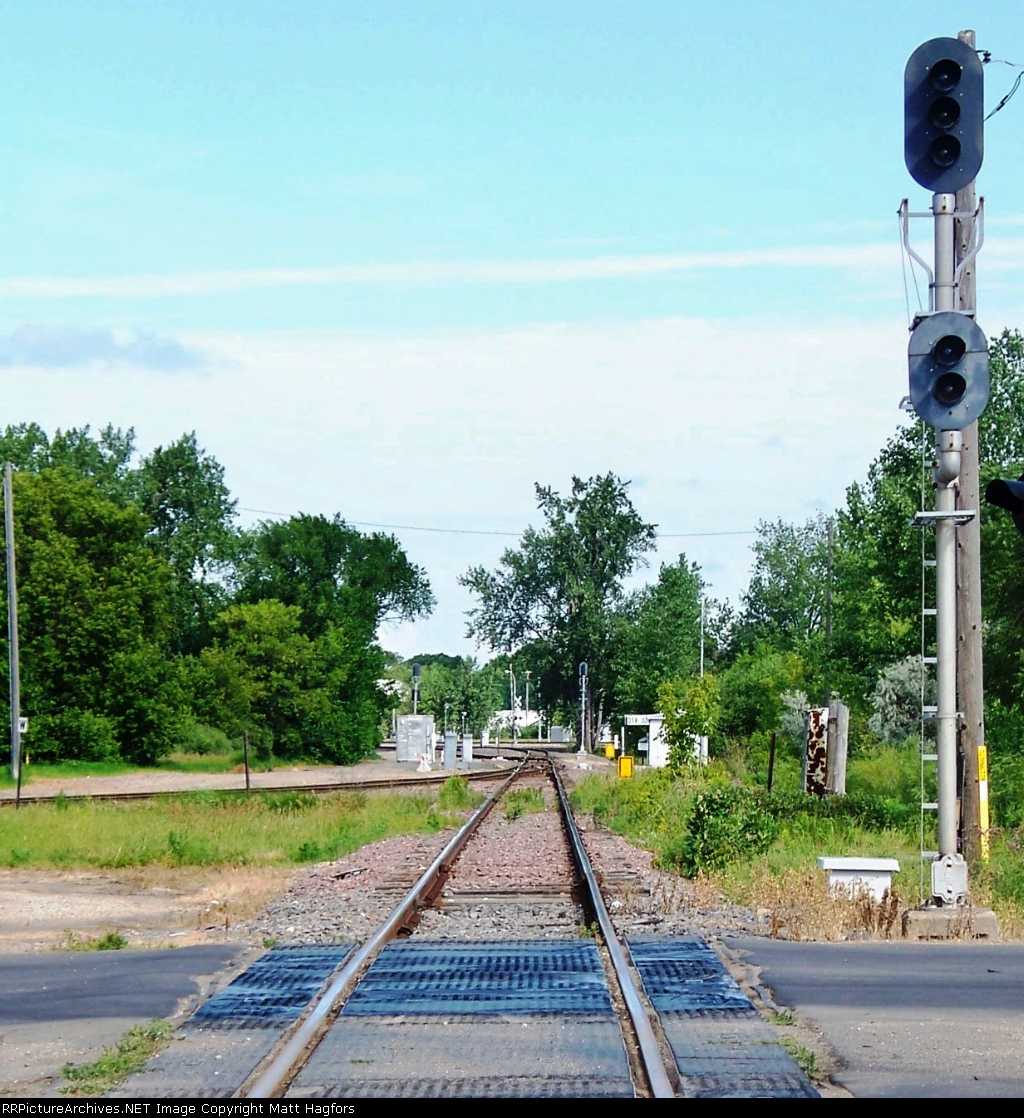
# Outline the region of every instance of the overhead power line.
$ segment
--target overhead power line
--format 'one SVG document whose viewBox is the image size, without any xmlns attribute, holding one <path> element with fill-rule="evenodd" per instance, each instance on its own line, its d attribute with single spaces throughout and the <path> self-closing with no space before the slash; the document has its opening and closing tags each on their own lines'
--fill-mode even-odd
<svg viewBox="0 0 1024 1118">
<path fill-rule="evenodd" d="M 393 530 L 413 531 L 444 534 L 509 537 L 518 538 L 522 532 L 460 528 L 448 528 L 442 527 L 347 520 L 346 522 L 356 526 Z M 662 539 L 757 535 L 756 529 L 737 530 L 657 533 L 658 538 Z M 288 517 L 293 515 L 282 511 L 240 507 L 240 511 L 273 516 Z"/>
</svg>

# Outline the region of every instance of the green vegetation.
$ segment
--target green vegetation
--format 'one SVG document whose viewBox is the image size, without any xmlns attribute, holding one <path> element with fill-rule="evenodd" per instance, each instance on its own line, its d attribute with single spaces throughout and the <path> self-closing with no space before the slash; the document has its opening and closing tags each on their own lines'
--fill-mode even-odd
<svg viewBox="0 0 1024 1118">
<path fill-rule="evenodd" d="M 806 1075 L 812 1080 L 818 1078 L 819 1072 L 815 1053 L 809 1049 L 801 1045 L 793 1037 L 785 1036 L 781 1040 L 783 1045 Z"/>
<path fill-rule="evenodd" d="M 235 765 L 243 734 L 249 733 L 253 762 L 264 766 L 274 757 L 349 763 L 373 752 L 396 698 L 379 685 L 388 665 L 376 633 L 384 620 L 409 620 L 429 612 L 434 600 L 424 573 L 410 562 L 392 536 L 359 533 L 339 517 L 301 516 L 240 531 L 235 525 L 235 504 L 224 482 L 224 469 L 188 435 L 138 460 L 132 431 L 74 429 L 49 436 L 35 424 L 21 424 L 0 434 L 0 460 L 13 461 L 22 676 L 22 712 L 31 719 L 23 750 L 32 762 L 59 765 L 69 762 L 152 765 L 170 758 L 183 771 L 223 771 Z M 0 634 L 0 662 L 7 663 L 6 634 Z"/>
<path fill-rule="evenodd" d="M 564 498 L 547 486 L 536 485 L 537 503 L 547 525 L 542 531 L 527 529 L 517 550 L 506 550 L 495 573 L 476 566 L 460 580 L 476 594 L 481 605 L 470 612 L 470 633 L 496 649 L 518 648 L 529 641 L 532 648 L 523 666 L 531 666 L 549 705 L 570 709 L 579 697 L 578 665 L 585 660 L 589 666 L 591 714 L 587 721 L 590 727 L 600 726 L 614 676 L 613 653 L 624 595 L 622 583 L 640 564 L 655 544 L 655 527 L 644 523 L 628 498 L 628 484 L 610 474 L 585 480 L 573 477 L 571 496 Z M 593 733 L 588 748 L 597 744 Z"/>
<path fill-rule="evenodd" d="M 68 929 L 60 949 L 73 952 L 121 950 L 128 946 L 128 940 L 117 931 L 110 931 L 99 937 L 84 937 Z"/>
<path fill-rule="evenodd" d="M 462 580 L 478 598 L 470 629 L 520 675 L 532 671 L 535 702 L 575 721 L 579 692 L 578 665 L 586 660 L 594 727 L 606 716 L 615 733 L 627 713 L 661 711 L 674 774 L 639 782 L 633 792 L 577 792 L 595 801 L 617 828 L 656 850 L 662 862 L 685 871 L 736 875 L 757 861 L 793 873 L 814 843 L 827 844 L 831 853 L 899 853 L 908 865 L 918 845 L 922 683 L 927 704 L 935 681 L 921 678 L 921 536 L 910 520 L 928 497 L 931 432 L 915 421 L 894 432 L 836 510 L 801 523 L 763 521 L 757 527 L 749 586 L 734 608 L 709 599 L 699 569 L 685 560 L 663 566 L 652 584 L 628 594 L 623 583 L 642 563 L 652 537 L 631 503 L 628 484 L 612 476 L 575 481 L 568 499 L 538 486 L 542 527 L 528 529 L 492 570 L 473 568 Z M 980 511 L 987 738 L 994 831 L 992 863 L 972 870 L 980 898 L 988 891 L 1005 912 L 1024 903 L 1024 871 L 1018 870 L 1024 844 L 1024 675 L 1021 637 L 1024 539 L 1004 512 L 982 503 Z M 1017 476 L 1024 468 L 1024 335 L 1014 330 L 991 340 L 991 401 L 979 424 L 982 490 L 991 478 Z M 806 712 L 828 696 L 840 697 L 850 708 L 848 792 L 842 806 L 812 806 L 797 792 Z M 713 765 L 702 792 L 692 766 L 694 738 L 708 736 Z M 765 800 L 770 745 L 774 740 L 774 796 Z M 924 798 L 934 799 L 934 769 L 929 765 Z M 706 671 L 698 672 L 702 611 Z M 627 729 L 627 749 L 633 752 L 643 731 Z"/>
<path fill-rule="evenodd" d="M 507 820 L 513 821 L 525 814 L 545 811 L 546 807 L 543 795 L 540 789 L 528 787 L 524 788 L 512 789 L 503 796 L 502 807 Z"/>
<path fill-rule="evenodd" d="M 369 794 L 356 792 L 325 796 L 283 792 L 253 794 L 201 793 L 141 803 L 78 802 L 67 798 L 62 804 L 29 805 L 18 811 L 0 812 L 0 865 L 9 867 L 68 868 L 116 868 L 147 865 L 194 866 L 304 864 L 338 858 L 366 844 L 398 834 L 433 831 L 454 823 L 427 794 Z"/>
<path fill-rule="evenodd" d="M 880 746 L 856 764 L 856 789 L 845 797 L 811 798 L 800 793 L 794 783 L 771 793 L 753 784 L 738 786 L 722 761 L 711 762 L 707 772 L 642 769 L 632 781 L 594 774 L 581 781 L 572 792 L 574 805 L 641 847 L 654 851 L 657 865 L 693 877 L 707 878 L 715 890 L 733 902 L 771 908 L 790 935 L 831 935 L 864 928 L 891 935 L 898 906 L 869 906 L 839 911 L 828 900 L 815 859 L 822 854 L 897 857 L 902 871 L 893 878 L 894 894 L 905 904 L 917 904 L 919 885 L 918 855 L 919 799 L 917 784 L 907 779 L 913 757 L 907 750 Z M 1024 852 L 1019 831 L 994 837 L 990 863 L 976 865 L 971 881 L 976 899 L 994 906 L 1010 934 L 1024 924 Z"/>
<path fill-rule="evenodd" d="M 140 1069 L 170 1042 L 174 1031 L 168 1021 L 157 1019 L 144 1026 L 136 1026 L 128 1030 L 122 1039 L 113 1047 L 105 1050 L 95 1062 L 82 1065 L 65 1064 L 61 1074 L 71 1082 L 60 1089 L 63 1095 L 97 1095 L 109 1090 Z"/>
<path fill-rule="evenodd" d="M 438 808 L 449 811 L 459 811 L 474 807 L 483 802 L 484 796 L 472 790 L 468 781 L 463 777 L 455 775 L 448 778 L 441 787 L 438 796 Z"/>
</svg>

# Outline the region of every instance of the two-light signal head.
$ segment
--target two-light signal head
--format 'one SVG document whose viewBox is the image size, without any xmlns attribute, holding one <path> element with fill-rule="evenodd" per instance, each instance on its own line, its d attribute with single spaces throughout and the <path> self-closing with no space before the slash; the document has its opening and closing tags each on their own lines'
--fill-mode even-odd
<svg viewBox="0 0 1024 1118">
<path fill-rule="evenodd" d="M 950 311 L 927 316 L 921 320 L 912 333 L 909 346 L 909 373 L 911 401 L 918 416 L 938 430 L 959 430 L 975 421 L 985 409 L 989 396 L 988 347 L 984 333 L 968 315 Z"/>
</svg>

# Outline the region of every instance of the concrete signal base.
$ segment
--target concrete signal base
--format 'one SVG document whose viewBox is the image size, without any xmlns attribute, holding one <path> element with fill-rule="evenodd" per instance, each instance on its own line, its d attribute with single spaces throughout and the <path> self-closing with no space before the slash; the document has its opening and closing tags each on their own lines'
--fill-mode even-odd
<svg viewBox="0 0 1024 1118">
<path fill-rule="evenodd" d="M 915 940 L 983 939 L 993 941 L 999 936 L 999 921 L 992 909 L 969 906 L 933 907 L 929 906 L 906 911 L 903 916 L 902 929 L 904 938 Z"/>
</svg>

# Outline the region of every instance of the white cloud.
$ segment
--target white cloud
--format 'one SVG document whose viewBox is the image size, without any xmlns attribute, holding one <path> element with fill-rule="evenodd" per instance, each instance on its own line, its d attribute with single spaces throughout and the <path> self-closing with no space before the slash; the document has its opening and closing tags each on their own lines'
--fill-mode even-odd
<svg viewBox="0 0 1024 1118">
<path fill-rule="evenodd" d="M 610 325 L 566 325 L 395 335 L 334 332 L 201 335 L 184 342 L 225 359 L 210 371 L 142 379 L 115 368 L 96 369 L 85 382 L 74 370 L 43 369 L 28 379 L 0 371 L 0 388 L 20 405 L 9 421 L 35 420 L 47 427 L 107 423 L 136 427 L 142 450 L 195 428 L 201 444 L 225 464 L 229 483 L 243 508 L 334 513 L 353 520 L 518 532 L 537 520 L 533 484 L 540 481 L 564 492 L 572 476 L 614 472 L 633 481 L 633 499 L 642 515 L 668 533 L 748 529 L 760 519 L 800 519 L 836 504 L 900 420 L 896 404 L 905 390 L 905 335 L 898 324 L 669 318 Z M 492 564 L 513 539 L 397 531 L 412 559 L 426 567 L 439 597 L 435 618 L 384 636 L 401 653 L 460 646 L 469 599 L 456 580 L 472 563 Z M 746 583 L 749 537 L 721 536 L 663 540 L 653 562 L 672 561 L 681 550 L 701 563 L 718 593 L 736 597 Z"/>
<path fill-rule="evenodd" d="M 348 285 L 414 288 L 487 284 L 554 284 L 609 279 L 639 278 L 707 270 L 735 270 L 753 268 L 849 268 L 861 270 L 890 269 L 894 258 L 893 245 L 814 245 L 783 248 L 679 254 L 610 255 L 501 261 L 432 261 L 311 268 L 257 269 L 169 275 L 139 275 L 100 277 L 12 277 L 0 280 L 0 296 L 7 298 L 162 298 L 225 294 L 244 290 Z"/>
<path fill-rule="evenodd" d="M 120 365 L 157 370 L 170 371 L 196 367 L 205 363 L 201 352 L 187 348 L 175 339 L 160 337 L 150 333 L 117 333 L 104 329 L 85 330 L 66 326 L 22 325 L 7 335 L 0 336 L 0 367 L 66 368 L 98 365 Z"/>
</svg>

